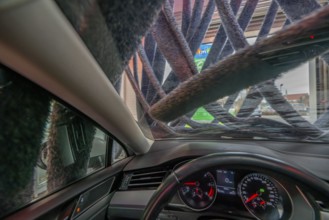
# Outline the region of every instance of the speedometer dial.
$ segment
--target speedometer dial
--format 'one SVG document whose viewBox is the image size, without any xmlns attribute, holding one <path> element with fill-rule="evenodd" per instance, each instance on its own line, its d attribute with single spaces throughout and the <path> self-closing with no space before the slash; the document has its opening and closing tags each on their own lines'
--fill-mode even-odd
<svg viewBox="0 0 329 220">
<path fill-rule="evenodd" d="M 190 181 L 186 182 L 185 181 L 179 189 L 179 195 L 182 201 L 191 209 L 196 211 L 200 211 L 204 210 L 208 208 L 212 205 L 216 198 L 217 193 L 215 180 L 213 176 L 210 172 L 208 172 L 203 175 L 198 177 Z"/>
<path fill-rule="evenodd" d="M 279 207 L 280 199 L 279 191 L 277 187 L 274 179 L 262 174 L 257 173 L 253 173 L 244 177 L 241 182 L 239 186 L 239 190 L 242 201 L 247 209 L 256 217 L 259 219 L 271 219 L 275 220 L 277 219 L 281 219 L 282 215 L 282 209 Z"/>
</svg>

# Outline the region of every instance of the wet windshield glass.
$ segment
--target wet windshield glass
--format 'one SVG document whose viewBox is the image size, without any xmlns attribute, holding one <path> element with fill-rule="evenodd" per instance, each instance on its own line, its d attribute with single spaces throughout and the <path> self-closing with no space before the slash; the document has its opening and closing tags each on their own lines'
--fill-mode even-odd
<svg viewBox="0 0 329 220">
<path fill-rule="evenodd" d="M 269 139 L 320 142 L 329 142 L 329 137 L 327 133 L 329 121 L 328 103 L 329 99 L 328 86 L 329 41 L 327 32 L 328 14 L 326 8 L 327 0 L 288 1 L 282 0 L 227 0 L 223 1 L 209 0 L 178 0 L 131 3 L 121 4 L 122 14 L 114 10 L 118 8 L 107 1 L 87 4 L 77 9 L 61 0 L 56 0 L 82 38 L 133 114 L 147 136 L 157 139 L 173 137 Z M 110 49 L 106 42 L 114 42 L 120 62 L 123 66 L 119 75 L 114 76 L 109 73 L 110 69 L 107 57 Z M 76 20 L 80 16 L 94 19 Z M 100 26 L 107 31 L 97 32 Z M 130 38 L 135 45 L 128 44 Z M 125 14 L 124 9 L 130 11 Z"/>
</svg>

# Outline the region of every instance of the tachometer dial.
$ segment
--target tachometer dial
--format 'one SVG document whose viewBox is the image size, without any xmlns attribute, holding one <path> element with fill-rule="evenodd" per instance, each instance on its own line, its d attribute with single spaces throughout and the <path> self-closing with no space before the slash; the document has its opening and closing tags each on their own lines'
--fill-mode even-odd
<svg viewBox="0 0 329 220">
<path fill-rule="evenodd" d="M 217 193 L 216 186 L 216 182 L 213 176 L 209 171 L 202 176 L 191 181 L 185 182 L 180 187 L 178 191 L 181 199 L 187 206 L 193 210 L 197 211 L 201 211 L 206 209 L 210 207 L 212 205 L 216 198 Z"/>
<path fill-rule="evenodd" d="M 241 182 L 239 186 L 239 191 L 242 201 L 247 209 L 256 217 L 259 219 L 280 219 L 282 216 L 282 209 L 277 206 L 280 202 L 280 198 L 279 191 L 275 183 L 276 182 L 274 179 L 262 174 L 257 173 L 253 173 L 244 177 Z"/>
</svg>

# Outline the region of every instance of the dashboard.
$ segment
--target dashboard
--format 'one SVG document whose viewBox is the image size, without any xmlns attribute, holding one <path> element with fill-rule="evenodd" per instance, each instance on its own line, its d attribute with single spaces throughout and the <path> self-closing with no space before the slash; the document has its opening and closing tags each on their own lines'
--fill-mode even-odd
<svg viewBox="0 0 329 220">
<path fill-rule="evenodd" d="M 322 196 L 300 183 L 275 172 L 267 170 L 262 167 L 250 166 L 242 166 L 237 163 L 231 166 L 215 167 L 204 170 L 196 170 L 192 176 L 182 182 L 172 198 L 163 208 L 158 219 L 252 219 L 329 219 L 329 199 Z M 219 143 L 215 141 L 185 141 L 175 140 L 158 142 L 148 154 L 137 156 L 130 161 L 125 168 L 122 179 L 120 183 L 119 190 L 114 193 L 109 206 L 108 219 L 140 219 L 147 204 L 161 182 L 151 182 L 160 178 L 166 179 L 169 174 L 191 160 L 213 153 L 232 151 L 255 153 L 283 159 L 287 161 L 297 161 L 299 165 L 303 166 L 324 180 L 329 181 L 328 165 L 329 158 L 319 156 L 318 151 L 325 155 L 329 155 L 324 151 L 329 149 L 319 145 L 313 145 L 313 149 L 306 144 L 288 145 L 284 143 L 258 142 L 223 142 Z M 294 151 L 297 146 L 299 150 L 298 155 Z"/>
</svg>

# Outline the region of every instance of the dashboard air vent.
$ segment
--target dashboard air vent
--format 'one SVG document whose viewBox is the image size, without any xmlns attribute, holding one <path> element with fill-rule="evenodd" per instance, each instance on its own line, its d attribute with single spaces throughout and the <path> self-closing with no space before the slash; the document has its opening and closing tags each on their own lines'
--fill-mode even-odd
<svg viewBox="0 0 329 220">
<path fill-rule="evenodd" d="M 146 171 L 142 171 L 130 173 L 126 173 L 123 178 L 123 180 L 120 187 L 120 190 L 136 189 L 157 188 L 162 182 L 167 175 L 168 171 L 166 170 L 160 169 L 162 170 L 157 170 L 149 171 L 151 170 Z"/>
</svg>

